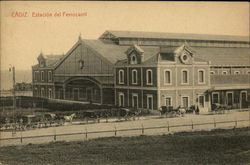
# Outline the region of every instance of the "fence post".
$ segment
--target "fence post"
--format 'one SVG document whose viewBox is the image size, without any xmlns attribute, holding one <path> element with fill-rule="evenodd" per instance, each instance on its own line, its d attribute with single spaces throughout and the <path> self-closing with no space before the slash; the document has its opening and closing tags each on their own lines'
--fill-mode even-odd
<svg viewBox="0 0 250 165">
<path fill-rule="evenodd" d="M 88 125 L 88 117 L 86 117 L 86 122 Z"/>
<path fill-rule="evenodd" d="M 54 135 L 54 139 L 56 142 L 56 131 Z"/>
<path fill-rule="evenodd" d="M 87 126 L 85 129 L 85 138 L 88 139 L 88 135 Z"/>
<path fill-rule="evenodd" d="M 235 116 L 235 129 L 237 126 L 237 118 Z"/>
<path fill-rule="evenodd" d="M 106 116 L 106 123 L 108 123 L 108 116 Z"/>
<path fill-rule="evenodd" d="M 214 129 L 216 126 L 216 122 L 214 117 Z"/>
<path fill-rule="evenodd" d="M 170 130 L 169 121 L 167 121 L 168 133 Z"/>
<path fill-rule="evenodd" d="M 250 125 L 250 109 L 249 111 L 249 127 Z"/>
<path fill-rule="evenodd" d="M 22 143 L 23 142 L 22 131 L 21 129 L 21 135 L 20 142 Z"/>
<path fill-rule="evenodd" d="M 192 129 L 193 131 L 194 127 L 192 119 L 191 118 L 191 124 Z"/>
<path fill-rule="evenodd" d="M 116 137 L 117 133 L 116 126 L 114 126 L 115 130 L 114 132 Z"/>
<path fill-rule="evenodd" d="M 144 128 L 143 124 L 141 124 L 142 130 L 142 136 L 144 133 Z"/>
</svg>

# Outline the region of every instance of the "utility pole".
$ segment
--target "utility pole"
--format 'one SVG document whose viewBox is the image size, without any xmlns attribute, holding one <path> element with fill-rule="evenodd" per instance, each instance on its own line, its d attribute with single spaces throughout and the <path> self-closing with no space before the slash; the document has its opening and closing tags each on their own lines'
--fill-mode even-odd
<svg viewBox="0 0 250 165">
<path fill-rule="evenodd" d="M 13 124 L 15 124 L 14 121 L 14 112 L 16 108 L 16 104 L 15 89 L 15 68 L 13 65 L 10 69 L 10 72 L 12 69 L 13 81 L 13 92 L 12 90 L 13 96 L 13 109 L 12 113 L 13 117 Z M 13 129 L 12 132 L 12 136 L 15 136 L 13 135 L 17 133 L 15 132 L 16 130 Z"/>
<path fill-rule="evenodd" d="M 13 75 L 13 111 L 14 111 L 16 107 L 16 103 L 15 90 L 15 68 L 13 65 L 12 69 Z"/>
</svg>

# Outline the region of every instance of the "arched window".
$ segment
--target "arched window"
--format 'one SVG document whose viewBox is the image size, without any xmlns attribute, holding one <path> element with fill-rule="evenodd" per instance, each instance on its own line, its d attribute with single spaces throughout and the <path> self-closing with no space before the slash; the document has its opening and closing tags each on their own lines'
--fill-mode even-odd
<svg viewBox="0 0 250 165">
<path fill-rule="evenodd" d="M 131 64 L 137 64 L 137 60 L 136 55 L 132 55 L 131 58 Z"/>
<path fill-rule="evenodd" d="M 119 94 L 118 106 L 120 107 L 124 107 L 124 93 L 119 93 L 118 96 Z"/>
<path fill-rule="evenodd" d="M 41 71 L 41 81 L 44 81 L 44 71 Z"/>
<path fill-rule="evenodd" d="M 154 81 L 152 79 L 153 77 L 151 68 L 150 70 L 149 68 L 146 72 L 146 84 L 148 85 L 152 85 L 152 81 Z"/>
<path fill-rule="evenodd" d="M 134 69 L 132 71 L 132 84 L 137 84 L 137 71 L 138 70 Z"/>
<path fill-rule="evenodd" d="M 171 84 L 172 80 L 171 75 L 171 70 L 165 70 L 164 73 L 164 84 L 167 85 Z"/>
<path fill-rule="evenodd" d="M 240 71 L 234 71 L 235 76 L 236 75 L 239 75 L 240 73 Z"/>
<path fill-rule="evenodd" d="M 124 84 L 124 70 L 119 70 L 118 78 L 119 80 L 119 84 Z"/>
<path fill-rule="evenodd" d="M 227 75 L 227 71 L 222 71 L 223 76 L 224 75 Z"/>
</svg>

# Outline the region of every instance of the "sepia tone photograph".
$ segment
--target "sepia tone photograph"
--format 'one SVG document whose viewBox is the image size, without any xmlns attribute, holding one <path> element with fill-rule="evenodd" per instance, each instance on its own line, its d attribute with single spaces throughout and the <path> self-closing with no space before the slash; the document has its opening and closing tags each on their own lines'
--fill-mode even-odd
<svg viewBox="0 0 250 165">
<path fill-rule="evenodd" d="M 102 165 L 245 165 L 250 165 L 250 51 L 249 2 L 195 2 L 111 1 L 0 1 L 0 30 L 0 165 Z"/>
</svg>

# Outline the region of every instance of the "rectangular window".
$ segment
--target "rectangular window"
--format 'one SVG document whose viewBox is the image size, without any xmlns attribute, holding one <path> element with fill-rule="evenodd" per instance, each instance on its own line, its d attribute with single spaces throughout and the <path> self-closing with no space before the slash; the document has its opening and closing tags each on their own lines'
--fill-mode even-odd
<svg viewBox="0 0 250 165">
<path fill-rule="evenodd" d="M 44 71 L 41 71 L 41 81 L 44 81 Z"/>
<path fill-rule="evenodd" d="M 51 81 L 52 81 L 52 71 L 48 71 L 48 80 Z"/>
<path fill-rule="evenodd" d="M 218 103 L 219 103 L 219 93 L 213 93 L 212 96 L 212 102 L 213 104 Z"/>
<path fill-rule="evenodd" d="M 171 84 L 171 71 L 167 70 L 165 70 L 164 77 L 164 84 Z"/>
<path fill-rule="evenodd" d="M 189 71 L 186 70 L 182 71 L 182 82 L 183 84 L 187 84 L 188 82 L 188 72 Z"/>
<path fill-rule="evenodd" d="M 146 79 L 147 85 L 152 85 L 152 71 L 150 68 L 148 71 L 147 69 L 147 74 Z"/>
<path fill-rule="evenodd" d="M 171 102 L 171 98 L 169 97 L 167 97 L 166 100 L 166 106 L 172 106 Z"/>
<path fill-rule="evenodd" d="M 205 79 L 204 70 L 199 70 L 198 73 L 198 82 L 201 83 L 205 83 Z"/>
</svg>

